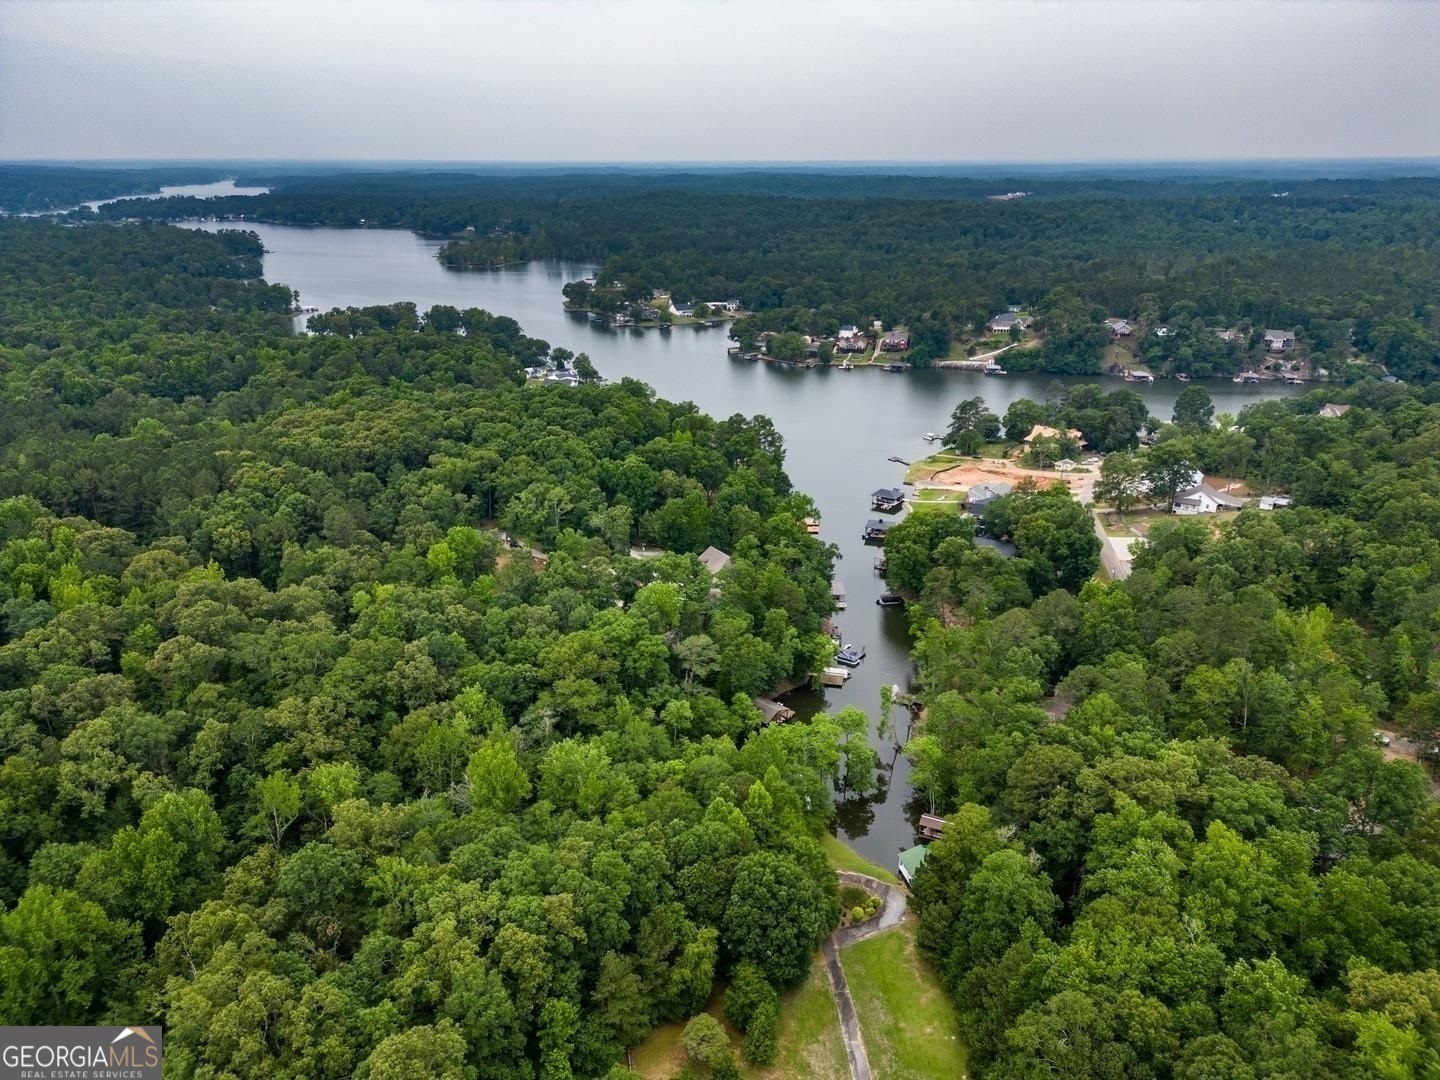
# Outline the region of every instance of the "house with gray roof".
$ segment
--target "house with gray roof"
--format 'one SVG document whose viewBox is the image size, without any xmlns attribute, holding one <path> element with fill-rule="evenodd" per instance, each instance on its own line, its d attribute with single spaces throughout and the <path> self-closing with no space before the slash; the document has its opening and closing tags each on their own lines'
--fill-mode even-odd
<svg viewBox="0 0 1440 1080">
<path fill-rule="evenodd" d="M 977 517 L 982 516 L 989 503 L 995 499 L 1008 494 L 1013 490 L 1012 485 L 1003 481 L 990 481 L 974 485 L 967 493 L 966 501 L 968 512 Z"/>
</svg>

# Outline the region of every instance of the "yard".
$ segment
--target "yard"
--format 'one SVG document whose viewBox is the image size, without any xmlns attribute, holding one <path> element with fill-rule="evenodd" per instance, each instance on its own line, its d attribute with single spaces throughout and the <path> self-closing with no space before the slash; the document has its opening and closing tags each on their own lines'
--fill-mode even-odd
<svg viewBox="0 0 1440 1080">
<path fill-rule="evenodd" d="M 900 885 L 898 877 L 892 872 L 867 861 L 837 837 L 827 833 L 821 840 L 828 860 L 831 866 L 838 870 L 844 870 L 868 875 L 893 885 Z"/>
<path fill-rule="evenodd" d="M 909 501 L 912 510 L 932 510 L 958 513 L 964 503 L 964 494 L 958 490 L 937 488 L 923 488 L 915 491 Z"/>
<path fill-rule="evenodd" d="M 908 919 L 898 927 L 847 948 L 841 955 L 873 1074 L 891 1080 L 925 1080 L 936 1077 L 961 1078 L 968 1076 L 966 1050 L 956 1031 L 956 1013 L 936 974 L 916 952 L 913 919 Z"/>
</svg>

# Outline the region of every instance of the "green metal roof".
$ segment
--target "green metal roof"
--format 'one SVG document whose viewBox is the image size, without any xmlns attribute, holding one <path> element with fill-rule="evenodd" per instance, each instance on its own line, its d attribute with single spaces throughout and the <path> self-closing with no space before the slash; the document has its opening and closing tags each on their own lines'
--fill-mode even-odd
<svg viewBox="0 0 1440 1080">
<path fill-rule="evenodd" d="M 899 866 L 907 880 L 913 877 L 916 871 L 925 859 L 927 851 L 927 845 L 920 845 L 901 852 L 899 856 Z"/>
</svg>

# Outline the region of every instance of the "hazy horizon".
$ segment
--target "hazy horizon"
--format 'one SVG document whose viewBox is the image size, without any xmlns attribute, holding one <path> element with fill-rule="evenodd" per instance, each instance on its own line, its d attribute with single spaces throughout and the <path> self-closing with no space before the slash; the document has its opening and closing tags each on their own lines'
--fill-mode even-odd
<svg viewBox="0 0 1440 1080">
<path fill-rule="evenodd" d="M 0 159 L 30 161 L 220 161 L 488 165 L 941 166 L 1142 165 L 1413 160 L 1440 157 L 1440 82 L 1432 73 L 1440 35 L 1440 5 L 1407 0 L 1167 0 L 1013 0 L 1005 4 L 925 0 L 764 3 L 759 0 L 478 2 L 216 3 L 199 0 L 0 0 Z"/>
</svg>

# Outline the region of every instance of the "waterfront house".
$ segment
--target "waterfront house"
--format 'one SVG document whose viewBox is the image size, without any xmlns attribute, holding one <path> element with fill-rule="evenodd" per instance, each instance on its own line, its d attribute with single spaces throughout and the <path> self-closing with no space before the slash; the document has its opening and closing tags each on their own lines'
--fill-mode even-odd
<svg viewBox="0 0 1440 1080">
<path fill-rule="evenodd" d="M 836 339 L 836 350 L 844 352 L 862 352 L 867 348 L 868 342 L 863 333 L 855 325 L 847 325 L 841 327 Z"/>
<path fill-rule="evenodd" d="M 1044 425 L 1036 424 L 1022 441 L 1027 444 L 1039 439 L 1068 439 L 1072 440 L 1082 447 L 1085 445 L 1082 432 L 1077 429 L 1067 429 L 1063 432 L 1058 429 Z"/>
<path fill-rule="evenodd" d="M 987 325 L 988 330 L 995 333 L 1007 333 L 1014 325 L 1023 330 L 1029 327 L 1031 320 L 1020 315 L 1012 310 L 997 315 L 991 319 Z"/>
<path fill-rule="evenodd" d="M 970 488 L 967 494 L 966 503 L 969 513 L 976 517 L 982 516 L 986 507 L 995 499 L 1008 494 L 1013 490 L 1009 483 L 1002 481 L 990 481 L 977 484 Z"/>
<path fill-rule="evenodd" d="M 1172 504 L 1172 512 L 1183 515 L 1212 514 L 1224 510 L 1239 510 L 1243 505 L 1242 501 L 1219 491 L 1203 482 L 1195 486 L 1178 492 Z"/>
<path fill-rule="evenodd" d="M 1346 404 L 1326 403 L 1319 411 L 1319 416 L 1323 418 L 1339 418 L 1345 415 L 1353 406 Z"/>
<path fill-rule="evenodd" d="M 710 545 L 698 557 L 701 563 L 712 576 L 718 575 L 722 571 L 729 566 L 732 560 L 728 554 Z"/>
<path fill-rule="evenodd" d="M 898 859 L 898 867 L 899 875 L 907 887 L 911 887 L 916 873 L 925 860 L 927 849 L 927 845 L 919 845 L 900 852 Z"/>
<path fill-rule="evenodd" d="M 677 305 L 672 302 L 671 310 L 674 315 L 680 317 L 693 317 L 694 313 L 694 308 L 693 304 L 683 304 Z"/>
<path fill-rule="evenodd" d="M 1284 351 L 1294 347 L 1296 340 L 1294 334 L 1287 331 L 1266 329 L 1264 337 L 1265 350 L 1275 352 Z"/>
<path fill-rule="evenodd" d="M 884 351 L 903 351 L 908 349 L 911 342 L 907 332 L 899 330 L 892 330 L 884 335 L 879 346 Z"/>
<path fill-rule="evenodd" d="M 872 493 L 872 509 L 884 512 L 896 512 L 903 508 L 904 502 L 904 495 L 903 490 L 895 488 L 879 489 Z"/>
</svg>

